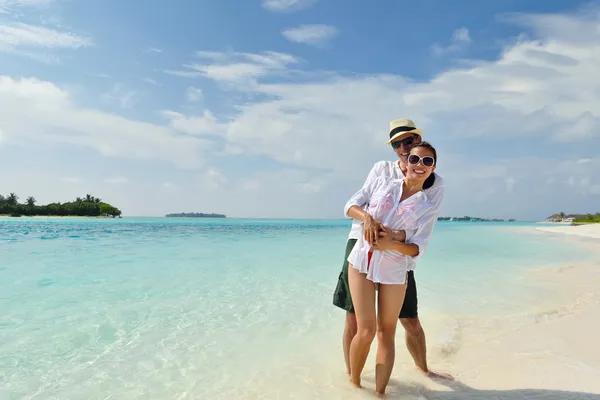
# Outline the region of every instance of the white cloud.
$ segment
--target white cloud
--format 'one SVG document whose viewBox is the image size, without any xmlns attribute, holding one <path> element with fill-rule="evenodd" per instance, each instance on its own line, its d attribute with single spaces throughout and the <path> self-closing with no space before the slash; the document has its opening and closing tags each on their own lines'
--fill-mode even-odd
<svg viewBox="0 0 600 400">
<path fill-rule="evenodd" d="M 54 2 L 54 0 L 0 0 L 0 14 L 13 14 L 19 9 L 25 7 L 31 7 L 45 5 Z"/>
<path fill-rule="evenodd" d="M 216 168 L 212 167 L 203 175 L 203 177 L 208 186 L 215 188 L 220 188 L 225 186 L 229 183 L 229 179 Z"/>
<path fill-rule="evenodd" d="M 144 78 L 140 78 L 141 81 L 147 83 L 151 85 L 157 86 L 161 86 L 156 80 L 151 78 L 145 77 Z"/>
<path fill-rule="evenodd" d="M 511 193 L 513 192 L 514 186 L 516 182 L 516 179 L 512 177 L 508 177 L 505 179 L 506 191 L 506 192 Z"/>
<path fill-rule="evenodd" d="M 222 135 L 225 131 L 228 125 L 218 122 L 216 117 L 208 110 L 205 110 L 202 116 L 197 116 L 189 117 L 183 114 L 173 111 L 166 110 L 162 112 L 163 116 L 170 120 L 170 126 L 177 131 L 194 135 L 201 135 L 205 134 L 210 135 Z"/>
<path fill-rule="evenodd" d="M 91 39 L 72 33 L 59 31 L 40 26 L 21 23 L 0 24 L 0 44 L 7 48 L 31 47 L 38 48 L 67 48 L 76 49 L 93 45 Z"/>
<path fill-rule="evenodd" d="M 266 9 L 273 12 L 293 12 L 308 8 L 316 4 L 318 0 L 262 0 L 262 6 Z"/>
<path fill-rule="evenodd" d="M 290 79 L 303 72 L 293 69 L 298 63 L 280 63 L 276 70 L 261 69 L 261 74 L 244 74 L 249 84 L 225 86 L 233 93 L 257 96 L 260 100 L 239 102 L 227 119 L 210 120 L 210 124 L 219 126 L 219 133 L 240 153 L 266 156 L 280 162 L 327 171 L 334 180 L 360 182 L 375 159 L 394 157 L 384 143 L 388 120 L 408 115 L 424 128 L 425 137 L 437 146 L 442 156 L 439 171 L 453 183 L 449 198 L 459 189 L 470 191 L 468 178 L 472 173 L 494 184 L 480 192 L 496 194 L 483 196 L 485 200 L 514 196 L 526 188 L 539 191 L 548 190 L 546 173 L 541 179 L 535 179 L 540 169 L 535 163 L 525 170 L 516 169 L 511 160 L 496 161 L 496 144 L 488 148 L 474 147 L 472 139 L 505 138 L 508 147 L 515 142 L 552 145 L 561 140 L 561 159 L 565 150 L 577 143 L 588 143 L 587 147 L 600 142 L 600 75 L 593 72 L 600 70 L 600 20 L 589 21 L 590 16 L 571 15 L 560 20 L 575 29 L 580 26 L 585 38 L 559 27 L 552 29 L 538 22 L 548 17 L 532 15 L 525 18 L 539 38 L 528 39 L 521 37 L 505 47 L 496 60 L 472 62 L 469 66 L 448 70 L 427 81 L 413 82 L 401 76 L 387 74 L 364 76 L 346 76 L 334 73 L 303 75 L 301 83 Z M 464 151 L 485 154 L 488 161 L 466 175 L 459 153 L 451 154 L 448 149 L 456 142 L 464 142 Z M 224 69 L 235 66 L 236 62 L 229 54 L 213 52 L 203 56 Z M 231 74 L 210 73 L 201 74 L 219 83 L 230 82 Z M 471 40 L 467 30 L 457 30 L 454 41 L 466 43 Z M 537 160 L 552 169 L 556 161 L 550 157 Z M 314 185 L 297 182 L 295 187 L 308 189 L 320 186 L 318 181 Z M 198 122 L 198 131 L 205 131 L 207 117 Z M 194 128 L 172 125 L 176 129 L 193 133 Z M 461 203 L 457 193 L 453 204 L 457 208 Z M 316 173 L 306 181 L 320 178 L 321 173 Z M 178 121 L 187 121 L 190 117 L 179 115 Z M 568 176 L 563 176 L 558 182 L 568 181 Z M 574 182 L 580 182 L 582 175 L 577 175 Z M 245 60 L 254 58 L 244 52 Z M 268 75 L 268 81 L 259 78 Z"/>
<path fill-rule="evenodd" d="M 303 25 L 293 28 L 286 29 L 282 31 L 282 35 L 290 41 L 312 45 L 322 45 L 338 35 L 338 29 L 332 26 L 320 24 L 315 24 L 313 25 Z"/>
<path fill-rule="evenodd" d="M 202 89 L 191 86 L 187 88 L 186 94 L 186 98 L 188 102 L 198 102 L 202 100 L 203 100 L 203 94 Z"/>
<path fill-rule="evenodd" d="M 255 191 L 260 189 L 261 188 L 261 184 L 259 181 L 255 180 L 248 180 L 241 182 L 240 186 L 242 191 Z"/>
<path fill-rule="evenodd" d="M 79 184 L 83 183 L 83 180 L 81 178 L 75 177 L 64 177 L 60 179 L 64 182 L 74 184 Z"/>
<path fill-rule="evenodd" d="M 432 51 L 435 55 L 440 56 L 445 54 L 459 51 L 463 49 L 472 42 L 468 28 L 462 27 L 455 30 L 453 33 L 449 44 L 445 47 L 435 43 L 432 47 Z"/>
<path fill-rule="evenodd" d="M 109 92 L 103 94 L 101 97 L 103 101 L 110 104 L 114 104 L 118 105 L 121 109 L 129 109 L 135 106 L 136 102 L 136 98 L 137 92 L 134 90 L 130 90 L 122 88 L 120 84 L 115 84 Z"/>
<path fill-rule="evenodd" d="M 228 82 L 238 82 L 242 80 L 255 79 L 269 75 L 275 75 L 280 74 L 285 71 L 288 66 L 299 61 L 296 57 L 283 53 L 267 51 L 259 54 L 234 52 L 230 53 L 206 52 L 199 52 L 195 60 L 184 66 L 185 70 L 173 71 L 164 71 L 170 74 L 185 77 L 198 77 L 202 76 L 219 81 Z"/>
<path fill-rule="evenodd" d="M 211 147 L 211 143 L 200 139 L 183 135 L 168 127 L 130 119 L 93 109 L 78 106 L 67 91 L 51 83 L 33 78 L 23 78 L 17 79 L 6 76 L 0 76 L 0 127 L 4 132 L 7 141 L 32 146 L 42 146 L 52 143 L 82 147 L 94 149 L 104 156 L 131 159 L 149 159 L 169 162 L 183 168 L 196 168 L 202 165 L 202 155 L 204 150 Z"/>
<path fill-rule="evenodd" d="M 126 177 L 120 176 L 114 176 L 116 177 L 111 177 L 104 179 L 105 184 L 106 183 L 113 184 L 124 184 L 129 182 L 129 181 Z"/>
</svg>

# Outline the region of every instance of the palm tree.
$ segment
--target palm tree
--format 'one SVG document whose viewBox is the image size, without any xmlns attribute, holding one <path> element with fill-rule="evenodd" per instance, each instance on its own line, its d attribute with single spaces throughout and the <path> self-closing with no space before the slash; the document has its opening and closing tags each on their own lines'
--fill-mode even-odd
<svg viewBox="0 0 600 400">
<path fill-rule="evenodd" d="M 17 205 L 18 203 L 18 196 L 14 193 L 10 193 L 6 200 L 6 203 L 9 205 Z"/>
<path fill-rule="evenodd" d="M 29 207 L 33 207 L 37 201 L 36 200 L 33 196 L 29 196 L 26 201 L 26 202 Z"/>
<path fill-rule="evenodd" d="M 89 194 L 86 194 L 85 201 L 89 202 L 93 202 L 94 197 Z"/>
<path fill-rule="evenodd" d="M 6 198 L 2 195 L 0 193 L 0 205 L 5 204 L 6 200 Z"/>
</svg>

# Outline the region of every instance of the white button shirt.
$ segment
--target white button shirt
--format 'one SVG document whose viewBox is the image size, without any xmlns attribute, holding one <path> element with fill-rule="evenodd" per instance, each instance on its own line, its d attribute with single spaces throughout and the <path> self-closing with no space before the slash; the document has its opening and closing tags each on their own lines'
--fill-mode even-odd
<svg viewBox="0 0 600 400">
<path fill-rule="evenodd" d="M 401 265 L 406 267 L 407 272 L 415 269 L 416 263 L 416 259 L 424 253 L 428 244 L 431 233 L 439 215 L 444 195 L 444 182 L 441 176 L 435 174 L 435 182 L 433 186 L 421 192 L 422 194 L 415 198 L 416 194 L 402 203 L 420 199 L 428 204 L 426 216 L 423 217 L 422 224 L 418 229 L 394 228 L 372 214 L 374 218 L 393 229 L 402 230 L 406 230 L 406 242 L 419 245 L 419 255 L 415 257 L 409 257 L 402 254 L 402 260 L 398 259 Z M 348 217 L 348 211 L 351 206 L 355 205 L 367 210 L 369 213 L 369 190 L 373 190 L 376 180 L 379 185 L 391 179 L 403 180 L 404 176 L 397 162 L 391 161 L 381 161 L 374 164 L 363 186 L 346 204 L 344 210 L 345 217 Z M 362 221 L 357 220 L 353 220 L 351 229 L 348 238 L 351 239 L 364 240 L 363 227 Z M 379 178 L 388 178 L 388 180 L 378 181 Z M 355 248 L 359 245 L 358 241 Z"/>
</svg>

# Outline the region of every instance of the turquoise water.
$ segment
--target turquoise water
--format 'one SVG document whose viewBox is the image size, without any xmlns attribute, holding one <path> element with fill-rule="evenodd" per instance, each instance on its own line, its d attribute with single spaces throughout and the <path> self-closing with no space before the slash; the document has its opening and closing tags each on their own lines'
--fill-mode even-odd
<svg viewBox="0 0 600 400">
<path fill-rule="evenodd" d="M 336 376 L 343 368 L 339 346 L 344 313 L 330 304 L 341 265 L 350 221 L 246 220 L 200 220 L 155 218 L 93 219 L 0 219 L 0 398 L 52 399 L 227 398 L 251 397 L 296 398 L 285 394 L 304 377 L 312 393 L 336 384 Z M 534 224 L 439 222 L 427 253 L 418 263 L 416 273 L 421 314 L 450 316 L 513 313 L 547 294 L 527 287 L 520 274 L 527 268 L 572 261 L 574 254 L 586 254 L 573 249 L 573 244 L 530 232 Z M 434 342 L 446 334 L 440 331 L 431 336 Z"/>
</svg>

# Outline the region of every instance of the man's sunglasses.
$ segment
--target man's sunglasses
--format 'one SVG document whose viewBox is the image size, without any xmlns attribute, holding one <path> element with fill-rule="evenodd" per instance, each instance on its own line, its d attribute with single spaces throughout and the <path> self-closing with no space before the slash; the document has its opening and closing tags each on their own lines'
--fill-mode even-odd
<svg viewBox="0 0 600 400">
<path fill-rule="evenodd" d="M 424 166 L 427 167 L 431 167 L 435 165 L 435 160 L 434 158 L 430 156 L 426 156 L 422 158 L 417 155 L 408 155 L 408 163 L 413 164 L 411 165 L 416 165 L 421 161 Z"/>
<path fill-rule="evenodd" d="M 402 145 L 407 146 L 411 146 L 415 140 L 416 138 L 415 136 L 411 136 L 402 140 L 394 141 L 391 144 L 394 149 L 396 149 L 400 147 Z"/>
</svg>

